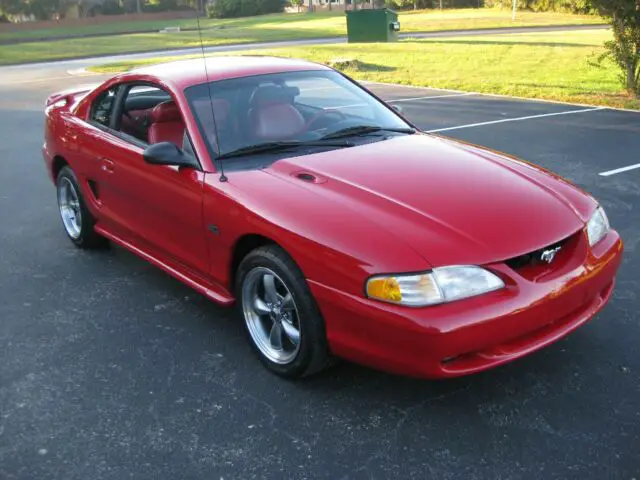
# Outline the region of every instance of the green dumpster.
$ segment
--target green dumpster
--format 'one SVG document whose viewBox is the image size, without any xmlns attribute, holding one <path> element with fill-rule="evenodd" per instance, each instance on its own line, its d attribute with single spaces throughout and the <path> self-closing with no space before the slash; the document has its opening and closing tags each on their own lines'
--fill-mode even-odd
<svg viewBox="0 0 640 480">
<path fill-rule="evenodd" d="M 385 7 L 384 9 L 365 9 L 346 12 L 347 22 L 347 34 L 349 43 L 380 42 L 390 42 L 397 41 L 400 28 L 400 24 L 398 21 L 398 16 L 396 12 Z"/>
</svg>

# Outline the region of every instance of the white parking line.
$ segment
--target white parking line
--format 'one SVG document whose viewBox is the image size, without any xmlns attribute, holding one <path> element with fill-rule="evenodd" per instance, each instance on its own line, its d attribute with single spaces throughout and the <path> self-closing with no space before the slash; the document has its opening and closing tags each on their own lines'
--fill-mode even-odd
<svg viewBox="0 0 640 480">
<path fill-rule="evenodd" d="M 431 130 L 427 131 L 430 133 L 434 133 L 454 130 L 477 127 L 482 126 L 502 123 L 519 121 L 563 115 L 573 114 L 596 111 L 606 109 L 606 107 L 594 107 L 596 108 L 583 109 L 552 113 L 542 114 L 529 116 L 504 119 L 477 123 L 457 126 Z"/>
<path fill-rule="evenodd" d="M 310 91 L 318 91 L 329 90 L 333 90 L 341 88 L 342 87 L 336 86 L 325 86 L 321 87 L 317 87 L 303 88 L 299 88 L 300 92 L 305 91 L 305 92 Z"/>
<path fill-rule="evenodd" d="M 640 163 L 636 164 L 625 167 L 623 167 L 616 169 L 599 173 L 600 176 L 610 176 L 619 173 L 625 172 L 631 170 L 640 168 Z"/>
<path fill-rule="evenodd" d="M 365 103 L 361 103 L 357 104 L 343 105 L 327 107 L 322 108 L 322 110 L 327 111 L 334 110 L 338 110 L 352 108 L 367 106 L 369 104 Z"/>
<path fill-rule="evenodd" d="M 409 101 L 425 100 L 441 98 L 456 97 L 463 96 L 474 95 L 474 93 L 466 92 L 468 93 L 456 94 L 441 95 L 433 96 L 428 96 L 408 98 L 397 99 L 389 100 L 384 100 L 388 103 L 393 103 Z M 366 106 L 366 103 L 361 103 L 357 104 L 353 104 L 331 107 L 325 107 L 324 110 L 337 110 L 351 108 Z"/>
<path fill-rule="evenodd" d="M 501 98 L 507 99 L 522 100 L 527 102 L 540 103 L 547 103 L 565 105 L 569 105 L 579 107 L 581 106 L 587 108 L 596 107 L 596 105 L 561 101 L 538 98 L 516 96 L 512 95 L 476 92 L 465 92 L 458 90 L 447 89 L 425 86 L 417 86 L 402 84 L 384 82 L 366 81 L 361 81 L 360 84 L 380 85 L 392 87 L 416 89 L 417 90 L 433 90 L 456 93 L 467 93 L 479 96 Z M 635 110 L 616 107 L 605 107 L 609 110 L 626 112 L 640 114 L 640 110 Z"/>
<path fill-rule="evenodd" d="M 387 100 L 387 103 L 392 103 L 412 101 L 423 100 L 437 99 L 441 98 L 458 97 L 464 96 L 475 95 L 475 93 L 471 92 L 467 92 L 465 93 L 459 93 L 443 95 L 427 96 L 409 98 L 395 99 L 391 100 Z"/>
<path fill-rule="evenodd" d="M 422 97 L 404 98 L 400 98 L 392 100 L 385 100 L 386 103 L 411 102 L 418 100 L 430 100 L 434 98 L 463 97 L 469 95 L 475 95 L 472 93 L 466 92 L 468 93 L 458 93 L 451 95 L 433 95 Z M 336 107 L 325 107 L 324 110 L 341 110 L 346 108 L 365 107 L 368 105 L 365 103 L 355 103 L 351 105 L 339 105 Z"/>
<path fill-rule="evenodd" d="M 447 92 L 458 93 L 473 93 L 471 92 L 466 92 L 459 90 L 448 89 L 426 86 L 421 86 L 409 85 L 393 83 L 372 81 L 361 81 L 360 83 L 364 84 L 379 85 L 395 87 L 402 87 L 410 89 L 427 90 L 435 90 Z"/>
</svg>

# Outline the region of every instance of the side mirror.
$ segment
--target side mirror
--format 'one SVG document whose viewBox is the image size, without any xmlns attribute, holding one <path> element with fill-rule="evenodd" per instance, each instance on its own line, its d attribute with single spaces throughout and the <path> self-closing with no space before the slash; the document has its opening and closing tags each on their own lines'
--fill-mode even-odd
<svg viewBox="0 0 640 480">
<path fill-rule="evenodd" d="M 392 103 L 391 108 L 397 112 L 402 115 L 404 112 L 401 106 L 393 104 Z"/>
<path fill-rule="evenodd" d="M 148 163 L 158 165 L 167 165 L 183 167 L 196 167 L 196 163 L 192 156 L 186 155 L 176 144 L 169 142 L 162 142 L 150 145 L 144 150 L 143 155 L 144 160 Z"/>
</svg>

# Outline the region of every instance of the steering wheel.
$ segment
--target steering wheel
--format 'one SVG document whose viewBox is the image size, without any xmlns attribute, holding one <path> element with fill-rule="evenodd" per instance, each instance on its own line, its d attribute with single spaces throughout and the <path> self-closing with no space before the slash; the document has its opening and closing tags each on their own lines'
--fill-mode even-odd
<svg viewBox="0 0 640 480">
<path fill-rule="evenodd" d="M 323 119 L 328 118 L 333 115 L 340 117 L 338 120 L 343 121 L 347 119 L 346 115 L 336 109 L 332 109 L 328 110 L 326 109 L 322 109 L 311 117 L 308 121 L 306 126 L 308 131 L 320 130 L 317 128 L 313 129 L 313 126 Z"/>
<path fill-rule="evenodd" d="M 144 127 L 144 123 L 142 124 L 140 123 L 140 119 L 136 118 L 135 118 L 131 115 L 129 111 L 124 110 L 123 115 L 127 117 L 131 122 L 130 126 L 139 134 L 144 136 L 147 132 L 145 128 Z"/>
</svg>

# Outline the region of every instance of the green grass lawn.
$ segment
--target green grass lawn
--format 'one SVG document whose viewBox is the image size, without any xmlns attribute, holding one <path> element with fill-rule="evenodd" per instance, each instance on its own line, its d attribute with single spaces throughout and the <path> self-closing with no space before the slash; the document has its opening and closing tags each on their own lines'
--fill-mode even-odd
<svg viewBox="0 0 640 480">
<path fill-rule="evenodd" d="M 600 105 L 640 109 L 640 101 L 631 98 L 623 92 L 613 65 L 607 63 L 604 68 L 596 68 L 590 64 L 611 34 L 608 30 L 585 30 L 572 32 L 539 33 L 461 37 L 446 39 L 426 39 L 386 44 L 345 44 L 237 52 L 233 54 L 255 54 L 302 58 L 325 63 L 337 58 L 349 58 L 357 60 L 356 67 L 344 68 L 344 72 L 357 79 L 488 93 Z M 152 60 L 106 65 L 93 69 L 100 72 L 117 72 L 144 65 L 173 59 L 163 58 Z"/>
<path fill-rule="evenodd" d="M 90 38 L 67 39 L 55 41 L 23 43 L 10 45 L 0 45 L 0 65 L 100 55 L 167 49 L 187 48 L 201 45 L 197 31 L 166 34 L 156 33 L 142 33 Z M 342 36 L 346 35 L 346 23 L 344 14 L 328 13 L 309 14 L 283 14 L 227 20 L 215 20 L 205 19 L 202 23 L 204 45 L 214 45 Z M 548 13 L 518 12 L 517 21 L 511 21 L 511 11 L 496 9 L 439 10 L 401 12 L 400 17 L 402 32 L 410 32 L 523 26 L 595 24 L 604 22 L 595 16 Z M 154 22 L 152 29 L 159 29 L 168 25 L 195 26 L 195 20 L 188 19 L 171 22 Z M 64 33 L 75 33 L 84 31 L 103 32 L 110 26 L 101 26 L 70 30 Z M 127 22 L 121 22 L 113 28 L 123 29 L 128 27 Z M 31 36 L 42 36 L 41 30 L 30 32 Z M 135 22 L 140 28 L 144 22 Z"/>
</svg>

